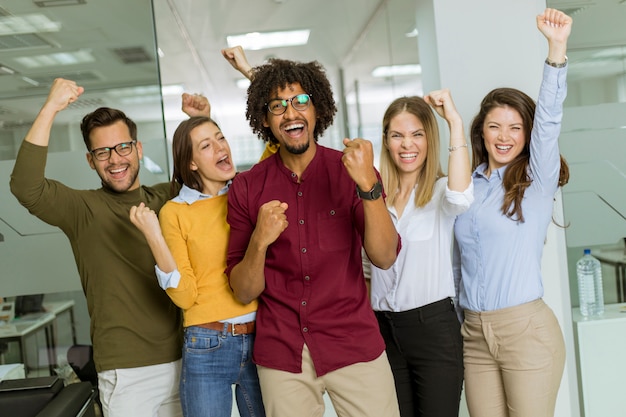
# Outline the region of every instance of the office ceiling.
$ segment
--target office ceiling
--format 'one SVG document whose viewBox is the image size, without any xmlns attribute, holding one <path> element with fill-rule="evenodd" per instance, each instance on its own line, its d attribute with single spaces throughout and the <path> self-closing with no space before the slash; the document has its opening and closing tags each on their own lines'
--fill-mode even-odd
<svg viewBox="0 0 626 417">
<path fill-rule="evenodd" d="M 157 56 L 146 18 L 151 6 L 150 0 L 46 0 L 5 0 L 0 7 L 0 64 L 14 73 L 0 72 L 0 122 L 6 127 L 31 121 L 46 95 L 50 84 L 55 77 L 71 78 L 85 86 L 87 93 L 71 110 L 60 114 L 58 120 L 74 120 L 88 108 L 103 105 L 123 108 L 138 118 L 154 118 L 156 114 L 141 114 L 141 108 L 152 98 L 157 99 L 152 90 L 133 92 L 126 88 L 135 85 L 154 85 L 153 73 L 159 58 L 161 84 L 182 86 L 185 91 L 205 93 L 209 96 L 218 114 L 236 108 L 242 113 L 241 102 L 246 92 L 236 86 L 236 80 L 241 77 L 221 56 L 220 50 L 227 46 L 225 35 L 249 32 L 309 28 L 311 33 L 308 45 L 247 52 L 250 62 L 256 65 L 271 56 L 307 61 L 316 59 L 326 66 L 330 79 L 338 82 L 339 70 L 346 63 L 366 60 L 372 62 L 361 69 L 368 77 L 375 63 L 417 63 L 417 40 L 404 35 L 414 29 L 414 2 L 410 0 L 322 0 L 314 2 L 298 0 L 154 0 L 155 21 L 161 58 Z M 58 25 L 58 29 L 36 34 L 2 35 L 2 23 L 10 23 L 11 18 L 35 14 L 44 16 Z M 19 59 L 36 55 L 86 50 L 94 61 L 78 64 L 29 68 Z M 180 95 L 175 95 L 164 99 L 166 110 L 176 113 L 180 106 Z M 144 101 L 129 99 L 128 94 L 149 95 Z M 116 94 L 106 95 L 101 92 L 112 87 L 117 89 Z"/>
<path fill-rule="evenodd" d="M 339 86 L 340 70 L 344 70 L 345 92 L 352 93 L 358 87 L 352 80 L 358 77 L 360 94 L 364 96 L 389 83 L 389 79 L 373 79 L 370 74 L 377 65 L 418 63 L 417 39 L 405 36 L 415 28 L 415 0 L 153 0 L 158 45 L 163 55 L 159 58 L 149 31 L 151 0 L 4 0 L 0 6 L 0 63 L 15 73 L 0 72 L 0 128 L 29 124 L 44 100 L 51 82 L 57 76 L 73 78 L 86 88 L 88 93 L 68 111 L 59 116 L 59 120 L 78 120 L 86 111 L 100 105 L 123 108 L 135 118 L 148 120 L 159 116 L 161 101 L 158 91 L 153 90 L 158 59 L 162 85 L 181 85 L 185 91 L 208 94 L 217 115 L 243 111 L 245 91 L 234 85 L 239 76 L 221 56 L 220 49 L 226 47 L 225 35 L 249 32 L 309 28 L 311 33 L 308 45 L 247 52 L 250 62 L 256 65 L 271 56 L 306 61 L 316 59 L 325 66 L 332 81 Z M 571 47 L 592 48 L 601 43 L 622 47 L 626 42 L 626 6 L 623 0 L 572 1 L 554 0 L 549 3 L 572 13 L 582 24 L 575 26 Z M 9 18 L 32 14 L 42 15 L 58 25 L 58 29 L 36 34 L 7 35 L 2 28 Z M 29 68 L 20 58 L 52 53 L 86 51 L 94 60 L 85 63 Z M 164 96 L 163 104 L 170 118 L 180 117 L 180 95 Z M 623 54 L 611 57 L 611 72 L 624 72 Z M 420 79 L 398 77 L 393 83 L 418 83 Z M 145 91 L 127 89 L 137 85 L 146 87 Z M 610 35 L 599 36 L 605 28 L 610 28 Z M 116 93 L 106 92 L 112 87 Z"/>
</svg>

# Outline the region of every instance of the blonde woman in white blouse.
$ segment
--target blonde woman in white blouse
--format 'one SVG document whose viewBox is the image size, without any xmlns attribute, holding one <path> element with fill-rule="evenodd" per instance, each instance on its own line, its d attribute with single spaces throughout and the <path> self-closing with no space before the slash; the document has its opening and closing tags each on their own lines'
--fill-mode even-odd
<svg viewBox="0 0 626 417">
<path fill-rule="evenodd" d="M 387 193 L 387 206 L 402 240 L 402 249 L 394 265 L 389 270 L 382 270 L 371 264 L 371 302 L 377 316 L 395 379 L 396 389 L 402 417 L 424 416 L 457 417 L 463 381 L 463 355 L 459 321 L 455 312 L 455 290 L 451 259 L 452 231 L 456 216 L 468 209 L 473 200 L 473 186 L 471 181 L 469 155 L 462 122 L 448 90 L 438 90 L 423 98 L 415 96 L 398 98 L 388 107 L 383 119 L 383 142 L 380 165 L 384 188 Z M 439 132 L 433 109 L 448 123 L 450 130 L 449 155 L 449 176 L 444 176 L 439 160 L 440 156 Z"/>
</svg>

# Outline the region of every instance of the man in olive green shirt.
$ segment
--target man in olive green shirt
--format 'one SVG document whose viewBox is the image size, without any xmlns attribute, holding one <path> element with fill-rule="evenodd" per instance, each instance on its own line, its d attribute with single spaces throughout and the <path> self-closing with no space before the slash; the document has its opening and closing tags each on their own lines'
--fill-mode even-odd
<svg viewBox="0 0 626 417">
<path fill-rule="evenodd" d="M 179 310 L 159 287 L 154 272 L 155 261 L 143 235 L 129 220 L 129 208 L 142 202 L 157 212 L 170 197 L 170 184 L 166 183 L 149 187 L 140 185 L 138 175 L 142 150 L 141 142 L 137 141 L 136 125 L 119 110 L 100 108 L 84 117 L 81 128 L 88 151 L 87 161 L 100 177 L 103 186 L 95 190 L 76 190 L 44 177 L 51 128 L 56 115 L 82 94 L 84 89 L 72 81 L 56 79 L 47 98 L 21 146 L 11 178 L 11 191 L 31 214 L 52 225 L 57 226 L 68 236 L 75 259 L 89 310 L 95 362 L 99 378 L 99 389 L 105 417 L 165 417 L 182 415 L 178 394 L 178 385 L 182 340 L 182 318 Z M 206 106 L 205 111 L 209 113 L 208 100 Z"/>
</svg>

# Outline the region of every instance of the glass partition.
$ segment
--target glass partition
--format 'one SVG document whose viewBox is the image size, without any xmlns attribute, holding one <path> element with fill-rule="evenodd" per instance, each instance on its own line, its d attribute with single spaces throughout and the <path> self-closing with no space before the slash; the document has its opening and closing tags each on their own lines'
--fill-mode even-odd
<svg viewBox="0 0 626 417">
<path fill-rule="evenodd" d="M 570 183 L 563 188 L 563 207 L 566 224 L 566 235 L 572 306 L 579 306 L 575 264 L 587 247 L 603 262 L 604 300 L 608 304 L 626 301 L 625 271 L 626 259 L 626 195 L 623 191 L 626 187 L 626 117 L 626 33 L 621 27 L 608 24 L 612 19 L 626 19 L 626 8 L 610 2 L 600 2 L 595 5 L 579 9 L 572 14 L 575 22 L 568 53 L 570 65 L 568 76 L 568 95 L 566 100 L 560 145 L 563 156 L 567 159 L 570 169 Z M 597 25 L 598 19 L 603 19 L 607 24 Z"/>
<path fill-rule="evenodd" d="M 61 232 L 30 215 L 9 192 L 9 178 L 19 146 L 45 100 L 54 79 L 58 77 L 73 80 L 85 88 L 85 93 L 74 103 L 57 115 L 52 131 L 46 175 L 75 188 L 96 188 L 100 186 L 98 175 L 90 169 L 85 158 L 86 150 L 79 127 L 83 115 L 103 106 L 121 109 L 137 123 L 139 140 L 143 142 L 144 158 L 140 175 L 142 183 L 147 184 L 169 180 L 168 159 L 152 5 L 150 0 L 128 2 L 123 0 L 101 1 L 69 0 L 31 1 L 5 0 L 0 7 L 0 168 L 0 224 L 0 264 L 4 266 L 0 283 L 0 297 L 24 294 L 79 290 L 80 285 L 69 243 Z M 54 278 L 48 276 L 54 264 Z"/>
</svg>

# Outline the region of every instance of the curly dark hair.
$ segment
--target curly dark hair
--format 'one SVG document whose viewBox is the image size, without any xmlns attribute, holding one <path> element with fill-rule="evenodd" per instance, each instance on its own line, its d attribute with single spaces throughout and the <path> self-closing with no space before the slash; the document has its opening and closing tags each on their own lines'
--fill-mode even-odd
<svg viewBox="0 0 626 417">
<path fill-rule="evenodd" d="M 509 107 L 518 112 L 521 117 L 525 135 L 525 145 L 522 151 L 509 165 L 504 175 L 503 182 L 505 194 L 501 212 L 508 217 L 523 223 L 524 219 L 522 208 L 522 202 L 525 191 L 532 181 L 529 175 L 530 163 L 529 165 L 531 133 L 533 126 L 536 104 L 528 95 L 519 90 L 511 88 L 497 88 L 488 93 L 482 100 L 479 112 L 472 121 L 470 135 L 473 155 L 472 164 L 472 170 L 484 162 L 488 162 L 488 153 L 485 146 L 482 132 L 485 119 L 488 113 L 496 107 Z M 558 186 L 564 186 L 569 181 L 569 169 L 566 161 L 561 155 L 560 160 L 560 172 Z"/>
<path fill-rule="evenodd" d="M 252 69 L 252 81 L 247 91 L 248 95 L 247 100 L 246 117 L 254 133 L 264 141 L 276 144 L 278 143 L 270 128 L 263 125 L 267 116 L 267 103 L 278 90 L 285 88 L 289 85 L 299 83 L 303 90 L 310 95 L 316 114 L 316 124 L 314 132 L 315 141 L 331 125 L 337 110 L 330 83 L 326 76 L 323 66 L 316 61 L 305 63 L 273 58 L 266 63 Z"/>
</svg>

